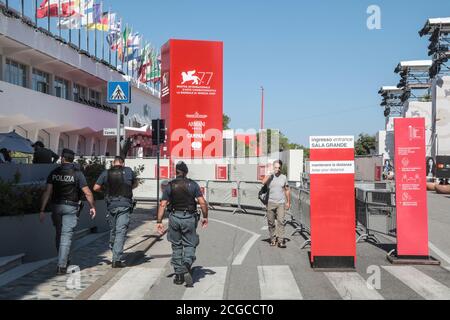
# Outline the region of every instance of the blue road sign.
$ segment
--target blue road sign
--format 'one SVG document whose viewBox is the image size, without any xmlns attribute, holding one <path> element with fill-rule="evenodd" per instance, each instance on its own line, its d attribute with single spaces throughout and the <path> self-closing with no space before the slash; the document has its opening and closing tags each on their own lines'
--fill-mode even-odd
<svg viewBox="0 0 450 320">
<path fill-rule="evenodd" d="M 108 82 L 107 98 L 107 102 L 112 104 L 127 103 L 131 103 L 131 87 L 129 82 Z"/>
</svg>

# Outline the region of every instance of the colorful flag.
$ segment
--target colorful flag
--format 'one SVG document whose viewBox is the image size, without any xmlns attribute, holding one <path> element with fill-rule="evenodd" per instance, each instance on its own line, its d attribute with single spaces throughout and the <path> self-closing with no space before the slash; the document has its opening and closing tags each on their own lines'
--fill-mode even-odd
<svg viewBox="0 0 450 320">
<path fill-rule="evenodd" d="M 139 52 L 141 39 L 141 35 L 139 33 L 135 33 L 135 34 L 130 33 L 127 40 L 127 47 L 126 51 L 127 51 L 125 59 L 127 61 L 131 61 L 136 60 L 140 57 Z"/>
<path fill-rule="evenodd" d="M 75 2 L 79 0 L 43 0 L 39 7 L 37 10 L 37 18 L 41 19 L 49 16 L 52 17 L 69 17 L 75 14 L 77 10 Z"/>
<path fill-rule="evenodd" d="M 82 8 L 81 4 L 81 0 L 71 0 L 69 2 L 71 15 L 67 17 L 60 19 L 60 21 L 57 21 L 57 27 L 60 29 L 80 29 L 81 27 L 81 20 L 84 12 L 81 8 Z"/>
<path fill-rule="evenodd" d="M 109 18 L 109 32 L 107 36 L 107 41 L 111 49 L 111 50 L 115 51 L 118 50 L 119 44 L 120 46 L 121 30 L 121 20 L 117 19 L 117 14 L 115 13 L 110 13 Z"/>
<path fill-rule="evenodd" d="M 136 50 L 139 50 L 140 46 L 141 36 L 139 33 L 131 34 L 131 32 L 127 40 L 127 47 L 128 53 L 130 53 Z"/>
<path fill-rule="evenodd" d="M 160 63 L 161 61 L 160 54 L 157 54 L 155 50 L 154 54 L 152 54 L 152 63 L 151 72 L 149 76 L 149 81 L 153 82 L 154 83 L 159 82 L 161 78 L 161 70 Z"/>
<path fill-rule="evenodd" d="M 93 14 L 92 19 L 88 19 L 88 29 L 93 30 L 108 31 L 109 29 L 109 13 L 107 12 L 103 12 L 101 3 L 97 4 L 93 4 Z"/>
<path fill-rule="evenodd" d="M 138 81 L 143 82 L 141 83 L 146 83 L 148 82 L 147 77 L 147 70 L 148 68 L 151 64 L 151 48 L 149 44 L 147 44 L 142 50 L 142 54 L 140 60 L 138 71 Z"/>
<path fill-rule="evenodd" d="M 81 0 L 83 1 L 82 4 L 83 4 L 82 8 L 83 12 L 81 26 L 84 27 L 88 27 L 94 20 L 94 0 Z"/>
<path fill-rule="evenodd" d="M 123 63 L 125 60 L 125 47 L 129 36 L 131 32 L 131 29 L 127 26 L 126 26 L 122 34 L 122 37 L 119 43 L 118 52 L 118 56 L 120 61 L 121 60 Z"/>
</svg>

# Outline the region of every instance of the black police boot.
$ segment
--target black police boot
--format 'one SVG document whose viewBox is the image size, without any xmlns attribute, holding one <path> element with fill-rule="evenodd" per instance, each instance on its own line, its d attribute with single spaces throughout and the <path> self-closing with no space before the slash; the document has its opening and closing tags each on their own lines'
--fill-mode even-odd
<svg viewBox="0 0 450 320">
<path fill-rule="evenodd" d="M 185 281 L 185 279 L 184 274 L 176 274 L 174 280 L 173 279 L 174 284 L 178 285 L 182 285 Z"/>
<path fill-rule="evenodd" d="M 286 242 L 284 238 L 282 241 L 281 239 L 278 243 L 278 247 L 284 249 L 287 247 L 286 244 Z"/>
<path fill-rule="evenodd" d="M 188 264 L 186 263 L 184 264 L 187 270 L 187 272 L 184 276 L 186 285 L 186 287 L 193 287 L 193 280 L 191 266 Z"/>
<path fill-rule="evenodd" d="M 117 268 L 125 268 L 126 266 L 125 262 L 123 261 L 116 261 L 112 263 L 112 268 L 116 269 Z"/>
<path fill-rule="evenodd" d="M 67 267 L 59 267 L 58 265 L 56 273 L 58 275 L 66 275 L 67 273 Z"/>
</svg>

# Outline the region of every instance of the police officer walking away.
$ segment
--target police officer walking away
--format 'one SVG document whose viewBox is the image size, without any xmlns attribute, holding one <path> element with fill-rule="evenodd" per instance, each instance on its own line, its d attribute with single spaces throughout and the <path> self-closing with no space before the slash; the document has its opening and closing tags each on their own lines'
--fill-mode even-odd
<svg viewBox="0 0 450 320">
<path fill-rule="evenodd" d="M 50 173 L 47 180 L 47 187 L 42 197 L 42 204 L 40 212 L 40 219 L 42 223 L 46 217 L 44 212 L 48 202 L 51 197 L 52 211 L 52 218 L 56 231 L 56 245 L 58 252 L 58 260 L 57 275 L 66 274 L 69 258 L 74 230 L 78 222 L 78 217 L 81 211 L 80 190 L 83 192 L 91 208 L 90 213 L 93 220 L 96 214 L 94 198 L 87 184 L 85 177 L 74 162 L 75 153 L 68 149 L 64 149 L 62 153 L 61 162 L 60 166 Z"/>
<path fill-rule="evenodd" d="M 101 192 L 103 187 L 106 192 L 106 198 L 108 213 L 108 218 L 111 230 L 110 233 L 110 247 L 113 253 L 112 262 L 112 268 L 124 268 L 126 265 L 122 259 L 123 251 L 130 220 L 130 216 L 133 209 L 133 194 L 132 190 L 138 186 L 138 181 L 132 169 L 125 166 L 125 161 L 121 156 L 116 156 L 111 169 L 104 171 L 98 179 L 94 187 L 94 192 Z"/>
<path fill-rule="evenodd" d="M 186 287 L 193 287 L 193 281 L 191 268 L 196 259 L 195 253 L 196 249 L 199 244 L 199 237 L 196 231 L 199 221 L 196 198 L 200 206 L 203 214 L 202 227 L 205 228 L 208 226 L 208 207 L 198 184 L 186 177 L 188 173 L 188 166 L 183 162 L 179 162 L 176 166 L 176 179 L 170 181 L 163 194 L 162 200 L 159 207 L 157 218 L 157 231 L 162 235 L 165 230 L 162 221 L 166 207 L 169 214 L 168 239 L 172 245 L 172 258 L 171 263 L 174 267 L 175 273 L 174 284 L 179 285 L 186 283 Z"/>
</svg>

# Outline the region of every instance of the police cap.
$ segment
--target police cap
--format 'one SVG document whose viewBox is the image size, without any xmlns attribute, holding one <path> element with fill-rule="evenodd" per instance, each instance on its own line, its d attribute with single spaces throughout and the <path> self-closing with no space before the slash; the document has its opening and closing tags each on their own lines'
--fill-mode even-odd
<svg viewBox="0 0 450 320">
<path fill-rule="evenodd" d="M 63 149 L 62 153 L 62 157 L 63 157 L 67 159 L 73 159 L 75 156 L 75 152 L 69 149 Z"/>
<path fill-rule="evenodd" d="M 178 171 L 185 172 L 183 173 L 188 174 L 188 170 L 189 172 L 187 165 L 182 161 L 181 161 L 176 164 L 176 170 Z"/>
</svg>

